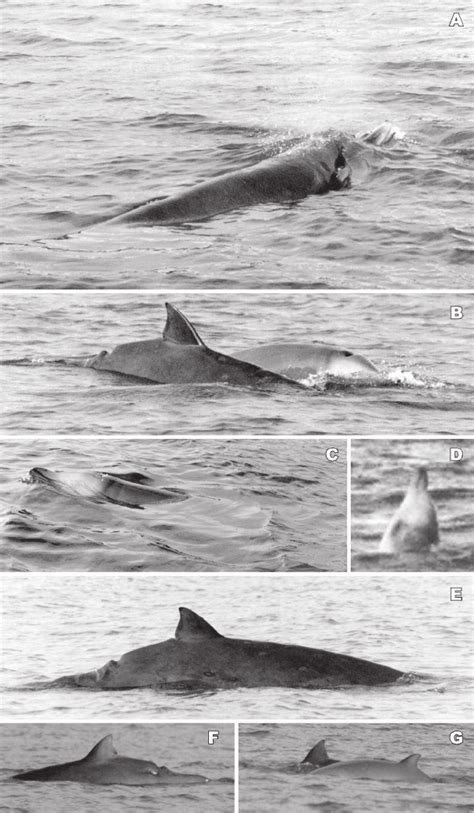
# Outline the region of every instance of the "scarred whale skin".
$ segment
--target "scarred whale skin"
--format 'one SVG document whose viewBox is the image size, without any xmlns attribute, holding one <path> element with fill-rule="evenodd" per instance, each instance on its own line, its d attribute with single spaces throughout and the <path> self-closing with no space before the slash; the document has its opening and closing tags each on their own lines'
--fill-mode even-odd
<svg viewBox="0 0 474 813">
<path fill-rule="evenodd" d="M 314 194 L 324 194 L 332 190 L 340 190 L 350 186 L 352 170 L 367 161 L 363 154 L 367 151 L 366 144 L 382 146 L 404 135 L 390 123 L 384 123 L 372 131 L 360 134 L 355 138 L 329 138 L 324 144 L 319 140 L 311 139 L 251 166 L 227 173 L 203 182 L 163 199 L 154 199 L 137 205 L 128 211 L 110 219 L 109 223 L 137 223 L 147 225 L 170 225 L 202 220 L 224 212 L 261 203 L 295 201 Z"/>
<path fill-rule="evenodd" d="M 251 166 L 228 173 L 198 184 L 170 197 L 141 204 L 109 221 L 114 223 L 175 224 L 204 219 L 227 211 L 260 203 L 298 200 L 312 194 L 321 194 L 346 187 L 350 182 L 350 171 L 344 156 L 342 145 L 334 139 L 325 144 L 305 144 Z"/>
<path fill-rule="evenodd" d="M 379 685 L 394 682 L 404 674 L 398 670 L 354 657 L 296 645 L 224 637 L 202 618 L 189 609 L 180 608 L 180 618 L 174 638 L 128 652 L 117 661 L 110 661 L 97 671 L 63 677 L 49 683 L 50 688 L 65 686 L 101 689 L 126 689 L 142 687 L 196 689 L 194 690 L 269 687 L 298 687 L 312 689 L 330 688 L 354 685 Z"/>
<path fill-rule="evenodd" d="M 414 473 L 403 501 L 397 510 L 386 529 L 379 547 L 380 553 L 426 553 L 432 546 L 436 546 L 439 542 L 439 535 L 436 509 L 428 493 L 428 477 L 426 469 L 420 466 Z"/>
<path fill-rule="evenodd" d="M 113 745 L 112 735 L 108 735 L 98 742 L 87 756 L 79 760 L 16 774 L 13 779 L 28 781 L 79 782 L 106 785 L 111 784 L 137 785 L 200 784 L 208 781 L 205 777 L 193 774 L 182 774 L 176 773 L 163 766 L 157 766 L 154 762 L 119 756 Z"/>
<path fill-rule="evenodd" d="M 428 783 L 434 781 L 417 767 L 420 754 L 412 754 L 399 762 L 384 760 L 361 759 L 346 761 L 340 761 L 317 769 L 313 774 L 315 779 L 319 778 L 340 780 L 341 778 L 352 779 L 367 779 L 416 783 Z"/>
<path fill-rule="evenodd" d="M 137 472 L 115 473 L 91 471 L 65 471 L 57 472 L 41 467 L 35 467 L 29 471 L 28 481 L 32 483 L 40 483 L 48 486 L 59 493 L 77 497 L 84 497 L 97 502 L 109 502 L 126 506 L 140 508 L 147 504 L 159 503 L 165 501 L 176 501 L 186 499 L 186 493 L 182 490 L 157 486 L 152 479 Z"/>
<path fill-rule="evenodd" d="M 162 339 L 137 341 L 119 345 L 110 353 L 103 351 L 83 362 L 83 366 L 105 371 L 114 372 L 164 384 L 215 383 L 224 383 L 235 385 L 254 386 L 258 384 L 283 384 L 299 387 L 299 383 L 255 365 L 209 349 L 202 341 L 189 321 L 173 306 L 166 302 L 167 320 Z"/>
</svg>

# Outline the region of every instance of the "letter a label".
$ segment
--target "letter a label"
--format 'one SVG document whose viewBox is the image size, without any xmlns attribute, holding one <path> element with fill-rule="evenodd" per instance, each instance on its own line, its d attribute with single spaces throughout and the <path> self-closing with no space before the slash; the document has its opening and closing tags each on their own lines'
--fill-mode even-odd
<svg viewBox="0 0 474 813">
<path fill-rule="evenodd" d="M 464 27 L 464 24 L 460 13 L 455 11 L 452 15 L 449 25 L 449 27 Z"/>
</svg>

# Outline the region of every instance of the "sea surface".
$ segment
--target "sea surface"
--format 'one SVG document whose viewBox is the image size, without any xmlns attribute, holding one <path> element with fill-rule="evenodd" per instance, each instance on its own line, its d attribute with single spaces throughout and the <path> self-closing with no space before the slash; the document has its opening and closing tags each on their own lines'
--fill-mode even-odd
<svg viewBox="0 0 474 813">
<path fill-rule="evenodd" d="M 474 389 L 473 295 L 467 294 L 387 294 L 382 297 L 369 293 L 336 294 L 309 292 L 275 293 L 189 294 L 170 297 L 170 293 L 80 292 L 3 293 L 0 357 L 3 432 L 49 436 L 65 433 L 133 435 L 244 434 L 464 434 L 474 431 L 471 405 Z M 229 354 L 270 342 L 324 342 L 367 356 L 380 371 L 376 378 L 309 376 L 303 383 L 311 385 L 300 389 L 281 384 L 256 387 L 234 387 L 224 384 L 152 385 L 142 380 L 80 366 L 86 357 L 121 343 L 161 337 L 165 322 L 165 300 L 179 307 L 195 326 L 204 342 L 213 349 Z M 450 305 L 461 305 L 465 311 L 462 319 L 450 319 Z"/>
<path fill-rule="evenodd" d="M 128 813 L 132 810 L 148 813 L 164 810 L 168 813 L 204 813 L 210 809 L 234 813 L 234 731 L 231 725 L 216 723 L 212 719 L 206 724 L 161 724 L 157 725 L 71 724 L 3 725 L 0 744 L 2 811 L 33 811 L 37 813 L 63 813 L 68 810 L 84 813 L 95 813 L 99 810 L 115 813 Z M 14 773 L 81 759 L 88 753 L 97 742 L 109 734 L 113 734 L 114 746 L 120 755 L 153 762 L 179 773 L 197 773 L 209 779 L 207 784 L 187 786 L 171 785 L 155 786 L 97 785 L 69 782 L 56 783 L 8 781 Z M 210 729 L 219 731 L 219 739 L 212 747 L 208 745 L 208 733 Z"/>
<path fill-rule="evenodd" d="M 424 574 L 422 585 L 417 574 L 396 574 L 389 580 L 386 574 L 238 574 L 81 574 L 4 574 L 3 623 L 4 661 L 0 676 L 2 691 L 2 721 L 14 722 L 60 722 L 201 721 L 212 719 L 227 721 L 372 721 L 461 720 L 472 722 L 472 661 L 469 650 L 472 634 L 472 579 L 466 574 Z M 172 638 L 177 625 L 179 605 L 195 610 L 224 636 L 298 644 L 356 656 L 399 669 L 406 674 L 397 683 L 383 686 L 317 690 L 279 688 L 241 689 L 202 692 L 158 691 L 150 688 L 110 691 L 51 687 L 47 682 L 58 677 L 95 669 L 133 649 Z M 450 601 L 450 586 L 463 586 L 463 601 Z"/>
<path fill-rule="evenodd" d="M 471 279 L 472 134 L 467 125 L 472 115 L 471 19 L 468 3 L 392 0 L 377 4 L 362 0 L 346 3 L 279 0 L 207 2 L 142 0 L 61 2 L 54 0 L 10 1 L 3 14 L 4 150 L 2 192 L 2 284 L 10 288 L 159 288 L 229 287 L 402 288 L 463 288 Z M 392 146 L 376 151 L 372 171 L 343 192 L 310 197 L 294 205 L 266 204 L 227 213 L 182 227 L 125 228 L 94 225 L 142 201 L 171 194 L 201 181 L 256 162 L 283 149 L 289 140 L 368 131 L 388 119 L 406 135 Z M 449 26 L 454 11 L 460 13 L 463 25 Z"/>
<path fill-rule="evenodd" d="M 474 523 L 474 443 L 472 439 L 431 440 L 401 439 L 396 438 L 389 441 L 373 440 L 353 441 L 351 445 L 351 512 L 352 516 L 351 527 L 352 568 L 368 570 L 472 570 L 474 566 L 474 547 L 473 543 Z M 437 512 L 440 541 L 438 548 L 431 552 L 395 555 L 377 554 L 383 533 L 403 500 L 413 473 L 421 466 L 426 467 L 429 483 L 428 492 Z M 450 452 L 452 448 L 462 449 L 463 460 L 450 462 Z"/>
<path fill-rule="evenodd" d="M 245 813 L 271 813 L 275 810 L 316 811 L 327 813 L 416 813 L 469 813 L 474 793 L 472 770 L 474 729 L 461 718 L 455 723 L 398 725 L 393 723 L 381 725 L 320 724 L 316 725 L 240 725 L 239 751 L 240 761 L 240 812 Z M 398 761 L 414 753 L 421 753 L 418 768 L 435 780 L 432 784 L 417 784 L 371 780 L 362 781 L 319 776 L 313 772 L 301 772 L 300 764 L 310 749 L 321 739 L 325 740 L 328 757 L 336 760 L 383 759 Z M 456 745 L 449 740 L 452 731 L 463 731 L 463 742 Z"/>
<path fill-rule="evenodd" d="M 70 438 L 63 440 L 3 440 L 0 476 L 0 569 L 29 570 L 297 570 L 301 569 L 346 570 L 346 500 L 347 480 L 345 440 L 323 439 L 215 440 L 209 437 L 198 440 L 155 439 L 81 440 Z M 138 472 L 150 478 L 159 489 L 178 489 L 182 496 L 179 500 L 165 499 L 141 506 L 108 501 L 100 495 L 100 480 L 90 478 L 93 472 Z M 45 467 L 60 477 L 58 485 L 32 481 L 28 474 L 33 467 Z M 328 462 L 326 449 L 339 449 L 338 461 Z"/>
</svg>

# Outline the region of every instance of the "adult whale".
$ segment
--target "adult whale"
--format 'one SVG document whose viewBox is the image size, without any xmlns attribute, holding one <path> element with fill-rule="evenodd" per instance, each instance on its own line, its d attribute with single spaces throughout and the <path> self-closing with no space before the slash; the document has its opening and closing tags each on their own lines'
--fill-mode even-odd
<svg viewBox="0 0 474 813">
<path fill-rule="evenodd" d="M 407 553 L 426 553 L 433 546 L 439 544 L 439 535 L 436 509 L 428 493 L 428 476 L 425 468 L 421 465 L 414 473 L 403 501 L 397 510 L 386 529 L 379 547 L 379 552 L 392 554 Z"/>
<path fill-rule="evenodd" d="M 311 748 L 302 761 L 297 765 L 297 773 L 306 773 L 335 763 L 338 761 L 329 758 L 325 744 L 325 740 L 320 740 L 315 746 Z"/>
<path fill-rule="evenodd" d="M 403 135 L 393 125 L 386 123 L 354 140 L 343 137 L 328 139 L 325 143 L 319 139 L 312 139 L 249 167 L 221 175 L 163 199 L 154 199 L 137 205 L 130 210 L 110 219 L 109 223 L 135 223 L 153 225 L 179 224 L 204 219 L 231 210 L 261 203 L 296 201 L 309 195 L 325 193 L 346 188 L 350 185 L 352 166 L 364 161 L 367 144 L 384 145 Z"/>
<path fill-rule="evenodd" d="M 151 478 L 138 472 L 123 472 L 73 471 L 73 470 L 57 472 L 40 467 L 36 467 L 30 470 L 27 482 L 43 484 L 61 494 L 76 497 L 83 497 L 98 502 L 108 502 L 125 506 L 140 508 L 148 504 L 159 503 L 165 501 L 176 501 L 186 499 L 186 492 L 180 489 L 161 487 Z"/>
<path fill-rule="evenodd" d="M 158 766 L 153 762 L 118 755 L 113 745 L 112 735 L 108 735 L 97 743 L 91 751 L 82 759 L 75 761 L 50 766 L 17 774 L 11 778 L 26 781 L 79 782 L 106 785 L 112 784 L 135 785 L 180 785 L 201 784 L 208 781 L 205 777 L 194 774 L 184 774 L 176 773 L 164 766 Z"/>
<path fill-rule="evenodd" d="M 127 343 L 119 345 L 110 353 L 104 351 L 81 362 L 82 366 L 128 375 L 157 383 L 169 384 L 210 383 L 225 383 L 233 385 L 283 384 L 300 387 L 297 382 L 258 366 L 212 350 L 203 343 L 191 323 L 173 306 L 166 302 L 167 319 L 162 338 Z"/>
<path fill-rule="evenodd" d="M 81 687 L 97 689 L 128 689 L 142 687 L 165 689 L 205 690 L 268 687 L 285 687 L 313 689 L 324 689 L 357 685 L 372 686 L 393 683 L 404 674 L 395 669 L 355 657 L 297 645 L 224 637 L 201 617 L 189 609 L 180 607 L 180 618 L 174 638 L 133 650 L 123 655 L 119 661 L 111 660 L 98 670 L 59 678 L 47 684 L 48 688 L 65 687 Z"/>
<path fill-rule="evenodd" d="M 413 754 L 398 762 L 382 759 L 362 759 L 334 762 L 333 764 L 324 766 L 314 771 L 313 776 L 317 779 L 321 778 L 325 779 L 362 779 L 383 780 L 413 783 L 427 783 L 435 781 L 416 767 L 421 755 Z"/>
<path fill-rule="evenodd" d="M 206 346 L 189 320 L 175 307 L 166 302 L 167 318 L 162 339 L 139 341 L 119 345 L 110 353 L 104 351 L 80 363 L 87 367 L 129 375 L 160 383 L 190 383 L 223 382 L 233 384 L 255 385 L 261 383 L 284 383 L 299 386 L 298 379 L 305 379 L 310 375 L 327 371 L 339 375 L 350 375 L 361 372 L 373 374 L 377 372 L 375 366 L 365 357 L 337 347 L 323 344 L 279 343 L 257 346 L 229 356 L 211 350 Z"/>
</svg>

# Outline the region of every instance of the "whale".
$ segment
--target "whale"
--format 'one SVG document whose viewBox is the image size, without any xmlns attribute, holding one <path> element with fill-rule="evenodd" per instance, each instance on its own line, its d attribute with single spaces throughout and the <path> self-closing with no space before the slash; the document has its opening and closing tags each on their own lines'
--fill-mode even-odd
<svg viewBox="0 0 474 813">
<path fill-rule="evenodd" d="M 345 761 L 339 761 L 316 769 L 311 776 L 317 779 L 329 780 L 352 779 L 365 779 L 391 781 L 410 783 L 429 783 L 435 781 L 417 767 L 421 754 L 413 754 L 398 762 L 384 759 L 361 759 Z"/>
<path fill-rule="evenodd" d="M 257 365 L 295 380 L 303 380 L 312 375 L 327 373 L 332 375 L 345 377 L 354 375 L 367 374 L 371 376 L 379 372 L 373 363 L 362 355 L 332 345 L 320 343 L 309 344 L 293 343 L 270 343 L 234 353 L 234 357 Z"/>
<path fill-rule="evenodd" d="M 86 498 L 99 503 L 106 502 L 134 508 L 142 508 L 146 505 L 163 502 L 183 500 L 187 498 L 186 492 L 180 489 L 159 487 L 152 478 L 138 472 L 125 472 L 75 471 L 71 470 L 57 472 L 41 467 L 35 467 L 30 470 L 26 480 L 28 483 L 45 485 L 60 494 L 76 497 Z"/>
<path fill-rule="evenodd" d="M 414 553 L 425 553 L 435 546 L 439 544 L 439 533 L 436 509 L 428 493 L 428 476 L 425 467 L 420 466 L 414 472 L 403 500 L 386 528 L 379 547 L 379 552 L 391 554 Z"/>
<path fill-rule="evenodd" d="M 236 386 L 249 386 L 279 384 L 300 387 L 299 383 L 281 375 L 262 368 L 258 366 L 212 350 L 205 345 L 188 319 L 171 304 L 166 302 L 167 318 L 162 338 L 131 342 L 118 345 L 111 352 L 103 351 L 80 362 L 81 366 L 101 371 L 113 372 L 162 384 L 222 383 Z"/>
<path fill-rule="evenodd" d="M 358 685 L 373 686 L 393 683 L 404 675 L 396 669 L 356 657 L 298 645 L 224 637 L 203 618 L 188 608 L 180 607 L 178 625 L 173 638 L 127 652 L 118 661 L 110 660 L 102 667 L 93 671 L 60 677 L 48 683 L 47 688 L 66 687 L 111 690 L 151 687 L 158 689 L 176 689 L 196 691 L 245 688 L 274 687 L 325 689 Z"/>
<path fill-rule="evenodd" d="M 377 368 L 365 357 L 331 345 L 320 344 L 280 343 L 262 345 L 237 352 L 231 356 L 215 352 L 207 347 L 188 318 L 170 303 L 166 303 L 167 319 L 162 338 L 132 342 L 119 345 L 110 352 L 104 351 L 80 361 L 82 366 L 102 371 L 114 372 L 157 383 L 224 383 L 236 385 L 282 384 L 303 387 L 303 381 L 311 375 L 326 372 L 341 376 L 350 376 L 356 374 L 377 375 Z"/>
<path fill-rule="evenodd" d="M 310 195 L 320 195 L 333 191 L 343 190 L 350 187 L 353 168 L 364 162 L 364 154 L 367 150 L 367 145 L 384 146 L 403 136 L 397 128 L 387 122 L 369 132 L 360 134 L 359 138 L 330 137 L 325 140 L 315 138 L 306 140 L 254 165 L 223 174 L 161 199 L 156 198 L 137 204 L 130 209 L 109 219 L 107 223 L 119 223 L 149 225 L 171 225 L 206 219 L 225 212 L 258 204 L 298 201 Z"/>
<path fill-rule="evenodd" d="M 180 785 L 201 784 L 208 781 L 205 777 L 195 774 L 186 774 L 176 773 L 164 766 L 158 766 L 153 762 L 118 755 L 113 743 L 112 735 L 107 735 L 97 743 L 85 757 L 79 760 L 45 767 L 16 774 L 11 779 L 26 781 L 53 782 L 76 782 L 106 785 L 114 784 L 131 785 Z"/>
</svg>

